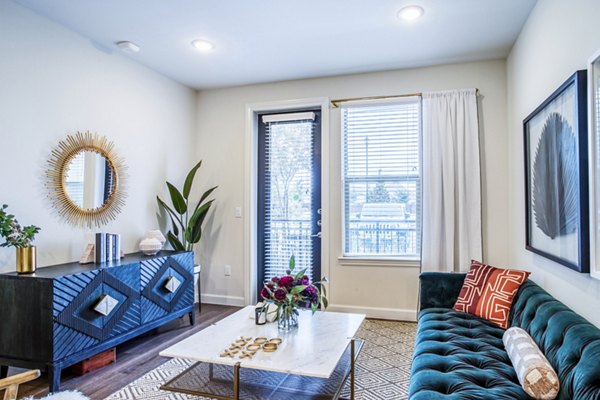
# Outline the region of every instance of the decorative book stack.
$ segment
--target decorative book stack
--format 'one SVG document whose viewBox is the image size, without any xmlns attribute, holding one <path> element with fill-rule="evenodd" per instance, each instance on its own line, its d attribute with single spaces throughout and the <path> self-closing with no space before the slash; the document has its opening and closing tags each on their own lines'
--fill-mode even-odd
<svg viewBox="0 0 600 400">
<path fill-rule="evenodd" d="M 100 263 L 110 261 L 115 261 L 121 259 L 121 237 L 119 234 L 101 233 L 96 233 L 95 246 L 95 263 Z"/>
</svg>

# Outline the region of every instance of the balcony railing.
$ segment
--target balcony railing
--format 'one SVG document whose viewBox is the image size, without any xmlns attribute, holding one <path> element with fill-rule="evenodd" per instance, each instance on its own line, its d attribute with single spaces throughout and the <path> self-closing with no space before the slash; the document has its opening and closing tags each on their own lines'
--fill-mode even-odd
<svg viewBox="0 0 600 400">
<path fill-rule="evenodd" d="M 418 244 L 418 238 L 415 220 L 391 221 L 378 221 L 350 220 L 346 236 L 346 249 L 345 253 L 351 255 L 395 255 L 418 256 L 419 251 Z"/>
<path fill-rule="evenodd" d="M 349 226 L 346 235 L 346 254 L 353 255 L 394 255 L 419 256 L 418 238 L 415 220 L 390 221 L 362 220 L 349 220 Z M 277 220 L 272 218 L 268 238 L 268 258 L 270 262 L 270 269 L 273 274 L 279 274 L 284 273 L 290 256 L 294 253 L 297 266 L 304 268 L 311 265 L 312 251 L 312 222 L 305 220 Z"/>
</svg>

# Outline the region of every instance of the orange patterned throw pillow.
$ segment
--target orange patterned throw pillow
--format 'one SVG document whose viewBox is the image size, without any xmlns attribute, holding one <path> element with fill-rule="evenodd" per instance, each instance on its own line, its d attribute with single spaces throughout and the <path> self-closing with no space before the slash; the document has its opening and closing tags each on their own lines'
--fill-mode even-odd
<svg viewBox="0 0 600 400">
<path fill-rule="evenodd" d="M 508 324 L 508 318 L 514 297 L 520 286 L 523 284 L 530 274 L 529 272 L 516 270 L 498 268 L 477 262 L 478 261 L 472 261 L 470 270 L 466 277 L 461 291 L 454 307 L 455 310 L 470 313 L 492 322 L 506 329 Z"/>
</svg>

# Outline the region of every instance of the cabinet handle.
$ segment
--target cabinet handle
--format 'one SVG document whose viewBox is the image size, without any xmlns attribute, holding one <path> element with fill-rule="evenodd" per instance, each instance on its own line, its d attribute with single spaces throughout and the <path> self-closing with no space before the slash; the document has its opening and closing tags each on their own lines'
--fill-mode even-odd
<svg viewBox="0 0 600 400">
<path fill-rule="evenodd" d="M 165 289 L 170 292 L 173 293 L 178 289 L 181 284 L 181 283 L 176 277 L 172 276 L 170 276 L 166 281 L 164 285 Z"/>
<path fill-rule="evenodd" d="M 108 316 L 120 302 L 107 294 L 103 294 L 98 300 L 94 308 L 95 311 L 104 316 Z"/>
</svg>

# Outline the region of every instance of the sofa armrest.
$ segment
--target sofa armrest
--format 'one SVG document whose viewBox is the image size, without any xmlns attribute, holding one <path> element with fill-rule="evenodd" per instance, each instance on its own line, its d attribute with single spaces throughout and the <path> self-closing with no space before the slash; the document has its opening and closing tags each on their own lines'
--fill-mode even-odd
<svg viewBox="0 0 600 400">
<path fill-rule="evenodd" d="M 429 308 L 452 308 L 456 302 L 466 276 L 466 273 L 450 273 L 428 272 L 420 273 L 420 311 Z"/>
</svg>

